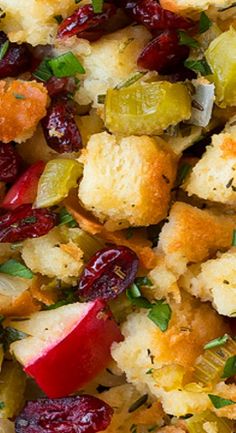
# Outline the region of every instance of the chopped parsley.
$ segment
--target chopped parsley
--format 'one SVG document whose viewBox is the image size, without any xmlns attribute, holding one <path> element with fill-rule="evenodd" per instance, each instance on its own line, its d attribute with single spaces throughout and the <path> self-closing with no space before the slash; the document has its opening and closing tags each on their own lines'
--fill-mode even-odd
<svg viewBox="0 0 236 433">
<path fill-rule="evenodd" d="M 203 33 L 207 31 L 212 25 L 212 22 L 204 11 L 202 11 L 200 16 L 199 27 L 199 33 Z"/>
<path fill-rule="evenodd" d="M 236 230 L 233 230 L 232 242 L 232 246 L 236 246 Z"/>
<path fill-rule="evenodd" d="M 236 375 L 236 355 L 235 355 L 231 357 L 227 359 L 227 360 L 224 367 L 222 378 L 228 378 L 233 376 Z"/>
<path fill-rule="evenodd" d="M 78 225 L 74 218 L 73 217 L 67 210 L 64 206 L 63 208 L 60 209 L 59 216 L 59 225 L 67 225 L 71 228 L 77 227 Z"/>
<path fill-rule="evenodd" d="M 70 77 L 76 75 L 77 73 L 84 74 L 85 70 L 75 55 L 70 51 L 68 52 L 63 54 L 57 57 L 52 58 L 48 60 L 48 64 L 52 71 L 53 75 L 59 78 L 66 77 Z"/>
<path fill-rule="evenodd" d="M 101 13 L 103 10 L 103 0 L 92 0 L 93 11 L 96 13 Z"/>
<path fill-rule="evenodd" d="M 131 413 L 133 412 L 146 403 L 148 399 L 148 394 L 145 394 L 142 396 L 137 400 L 129 407 L 128 412 Z"/>
<path fill-rule="evenodd" d="M 11 259 L 6 262 L 0 265 L 0 272 L 3 273 L 10 275 L 19 277 L 27 279 L 32 279 L 34 275 L 31 271 L 31 270 L 21 263 L 13 259 Z"/>
<path fill-rule="evenodd" d="M 0 410 L 4 409 L 5 407 L 5 403 L 2 401 L 0 401 Z"/>
<path fill-rule="evenodd" d="M 16 93 L 13 93 L 14 97 L 19 100 L 25 100 L 26 98 L 24 95 Z"/>
<path fill-rule="evenodd" d="M 208 394 L 208 396 L 211 401 L 213 405 L 216 409 L 219 409 L 226 406 L 236 404 L 236 402 L 233 401 L 229 399 L 225 399 L 221 397 L 216 395 Z"/>
<path fill-rule="evenodd" d="M 195 39 L 190 36 L 184 31 L 178 31 L 179 35 L 179 43 L 180 45 L 184 45 L 188 46 L 192 48 L 196 48 L 199 47 L 199 42 Z"/>
<path fill-rule="evenodd" d="M 227 334 L 224 335 L 224 336 L 217 338 L 208 342 L 204 347 L 205 350 L 210 349 L 223 345 L 227 342 L 229 338 Z"/>
<path fill-rule="evenodd" d="M 189 59 L 185 60 L 184 64 L 187 68 L 199 73 L 204 76 L 212 74 L 212 73 L 211 69 L 206 60 L 205 58 L 198 60 L 193 60 Z"/>
<path fill-rule="evenodd" d="M 172 312 L 172 311 L 169 305 L 162 300 L 161 301 L 157 301 L 157 302 L 148 313 L 148 318 L 153 321 L 153 323 L 159 327 L 162 332 L 164 332 L 168 329 L 168 325 L 171 318 Z"/>
<path fill-rule="evenodd" d="M 6 41 L 1 45 L 0 50 L 0 60 L 2 60 L 5 56 L 8 50 L 9 46 L 9 40 Z"/>
</svg>

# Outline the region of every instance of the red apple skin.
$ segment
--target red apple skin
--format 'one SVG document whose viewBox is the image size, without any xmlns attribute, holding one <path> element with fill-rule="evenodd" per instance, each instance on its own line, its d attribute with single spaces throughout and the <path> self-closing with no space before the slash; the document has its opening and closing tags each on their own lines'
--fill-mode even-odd
<svg viewBox="0 0 236 433">
<path fill-rule="evenodd" d="M 45 167 L 45 162 L 41 161 L 37 161 L 36 163 L 32 165 L 23 173 L 9 190 L 4 198 L 3 203 L 2 201 L 1 207 L 8 209 L 15 209 L 19 206 L 26 204 L 33 203 L 35 199 L 37 194 L 37 190 L 39 179 Z"/>
<path fill-rule="evenodd" d="M 34 378 L 39 386 L 45 393 L 50 398 L 64 397 L 74 392 L 82 387 L 91 380 L 103 369 L 107 366 L 111 358 L 110 349 L 112 343 L 122 341 L 123 337 L 118 326 L 114 320 L 104 301 L 96 300 L 92 307 L 73 330 L 61 341 L 32 363 L 26 366 L 24 370 L 27 374 Z"/>
</svg>

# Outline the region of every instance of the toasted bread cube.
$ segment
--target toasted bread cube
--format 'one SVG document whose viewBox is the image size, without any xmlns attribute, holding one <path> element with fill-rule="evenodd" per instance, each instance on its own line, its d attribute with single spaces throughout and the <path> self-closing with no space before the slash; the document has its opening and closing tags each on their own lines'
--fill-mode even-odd
<svg viewBox="0 0 236 433">
<path fill-rule="evenodd" d="M 137 63 L 137 59 L 142 50 L 151 38 L 150 33 L 142 26 L 139 25 L 135 26 L 130 26 L 110 34 L 104 36 L 97 41 L 91 44 L 90 55 L 83 55 L 83 65 L 86 71 L 86 75 L 84 80 L 81 84 L 80 88 L 75 97 L 81 105 L 86 105 L 92 101 L 95 107 L 100 106 L 97 102 L 97 96 L 105 94 L 108 88 L 112 88 L 119 84 L 125 80 L 138 70 Z"/>
<path fill-rule="evenodd" d="M 76 7 L 75 0 L 18 0 L 0 0 L 0 6 L 2 13 L 6 15 L 1 20 L 1 29 L 8 34 L 11 41 L 20 43 L 27 42 L 34 46 L 41 44 L 43 45 L 52 43 L 56 35 L 58 24 L 54 16 L 61 15 L 64 17 L 68 16 Z"/>
<path fill-rule="evenodd" d="M 236 205 L 236 126 L 227 127 L 226 131 L 218 135 L 213 135 L 211 145 L 208 146 L 205 153 L 200 160 L 195 166 L 186 181 L 184 188 L 190 196 L 194 194 L 200 198 L 226 204 L 235 207 Z"/>
<path fill-rule="evenodd" d="M 231 250 L 214 259 L 206 261 L 206 262 L 196 268 L 190 266 L 189 270 L 186 273 L 181 280 L 181 285 L 193 295 L 199 298 L 203 301 L 211 301 L 216 310 L 221 314 L 231 317 L 236 317 L 236 276 L 235 272 L 236 266 L 236 249 L 232 248 Z"/>
<path fill-rule="evenodd" d="M 206 10 L 210 7 L 214 7 L 223 9 L 228 7 L 232 5 L 234 2 L 233 0 L 196 0 L 198 1 L 192 0 L 161 0 L 161 4 L 163 8 L 173 11 L 173 12 L 185 14 L 186 13 L 192 13 L 195 11 L 199 11 Z"/>
<path fill-rule="evenodd" d="M 82 271 L 83 263 L 83 253 L 77 245 L 65 238 L 64 234 L 60 227 L 56 227 L 46 235 L 41 237 L 24 241 L 22 252 L 22 257 L 28 267 L 35 273 L 40 273 L 49 277 L 55 277 L 69 283 L 73 280 L 73 277 L 78 277 Z M 79 229 L 70 229 L 75 231 Z M 77 251 L 77 257 L 75 254 Z"/>
<path fill-rule="evenodd" d="M 204 345 L 209 341 L 224 334 L 228 329 L 223 320 L 208 304 L 203 304 L 193 298 L 184 294 L 180 304 L 171 302 L 172 316 L 167 330 L 163 333 L 149 318 L 146 310 L 131 314 L 122 327 L 122 332 L 124 336 L 124 341 L 118 344 L 114 343 L 112 349 L 112 355 L 118 365 L 126 374 L 128 382 L 133 383 L 143 394 L 148 390 L 160 400 L 166 413 L 179 416 L 204 410 L 212 406 L 206 393 L 198 388 L 195 393 L 193 388 L 187 390 L 187 384 L 192 381 L 191 373 L 196 359 L 203 351 Z"/>
<path fill-rule="evenodd" d="M 91 211 L 102 222 L 106 222 L 106 227 L 112 230 L 132 226 L 146 226 L 157 223 L 166 216 L 170 199 L 170 192 L 174 182 L 176 173 L 177 159 L 174 153 L 163 140 L 151 138 L 147 136 L 138 137 L 134 136 L 120 139 L 106 133 L 92 135 L 81 159 L 84 164 L 84 173 L 79 189 L 79 198 L 86 209 Z"/>
</svg>

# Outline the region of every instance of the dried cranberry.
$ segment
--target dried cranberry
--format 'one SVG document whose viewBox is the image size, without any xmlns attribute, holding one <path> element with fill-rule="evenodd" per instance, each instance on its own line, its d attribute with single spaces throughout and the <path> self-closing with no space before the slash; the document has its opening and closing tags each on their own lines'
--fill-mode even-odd
<svg viewBox="0 0 236 433">
<path fill-rule="evenodd" d="M 15 424 L 16 433 L 94 433 L 106 429 L 110 423 L 113 414 L 113 410 L 108 404 L 97 398 L 89 395 L 83 395 L 81 396 L 70 397 L 59 399 L 40 399 L 33 401 L 28 401 L 25 407 L 21 413 L 16 419 Z"/>
<path fill-rule="evenodd" d="M 15 242 L 22 241 L 28 238 L 34 238 L 42 236 L 48 233 L 57 223 L 57 215 L 53 212 L 48 209 L 32 209 L 31 205 L 26 204 L 21 206 L 14 210 L 10 211 L 0 216 L 0 242 Z"/>
<path fill-rule="evenodd" d="M 21 159 L 13 145 L 10 143 L 0 143 L 0 181 L 7 182 L 14 182 L 16 178 L 19 173 L 21 163 Z"/>
<path fill-rule="evenodd" d="M 160 5 L 156 0 L 140 0 L 136 2 L 129 1 L 126 3 L 125 8 L 129 15 L 137 22 L 144 25 L 146 27 L 151 31 L 172 29 L 190 29 L 193 25 L 192 21 L 163 8 Z"/>
<path fill-rule="evenodd" d="M 29 69 L 31 61 L 31 55 L 26 44 L 17 45 L 19 44 L 9 42 L 9 45 L 5 55 L 0 61 L 0 79 L 8 77 L 15 77 Z M 7 42 L 7 36 L 2 32 L 0 32 L 0 50 L 3 44 Z"/>
<path fill-rule="evenodd" d="M 94 13 L 92 4 L 88 4 L 78 8 L 72 15 L 64 20 L 60 25 L 58 31 L 58 38 L 70 37 L 76 35 L 84 38 L 86 34 L 86 39 L 90 40 L 90 30 L 91 32 L 92 40 L 95 40 L 95 33 L 99 25 L 99 30 L 97 34 L 98 39 L 104 32 L 101 27 L 108 21 L 110 17 L 114 15 L 117 9 L 114 5 L 106 2 L 103 6 L 103 13 Z M 83 34 L 82 32 L 87 32 Z"/>
<path fill-rule="evenodd" d="M 76 89 L 76 85 L 74 77 L 70 77 L 58 78 L 54 76 L 53 76 L 45 83 L 48 93 L 50 97 L 56 96 L 60 94 L 65 94 L 65 95 L 69 93 L 72 94 L 74 93 Z"/>
<path fill-rule="evenodd" d="M 111 299 L 116 297 L 128 287 L 134 281 L 138 268 L 139 261 L 137 255 L 127 247 L 123 246 L 114 246 L 98 250 L 88 263 L 83 272 L 78 285 L 78 295 L 82 298 L 88 300 L 93 300 L 98 298 L 105 299 Z"/>
<path fill-rule="evenodd" d="M 59 153 L 70 152 L 77 152 L 82 146 L 82 141 L 81 136 L 74 117 L 75 111 L 73 102 L 62 98 L 55 98 L 52 102 L 48 109 L 46 117 L 41 121 L 45 138 L 49 147 L 50 147 Z"/>
<path fill-rule="evenodd" d="M 159 35 L 150 42 L 148 44 L 144 49 L 140 55 L 138 59 L 138 66 L 147 69 L 156 71 L 162 74 L 169 74 L 187 58 L 189 54 L 189 47 L 183 45 L 179 45 L 179 37 L 177 31 L 173 30 L 167 30 Z"/>
</svg>

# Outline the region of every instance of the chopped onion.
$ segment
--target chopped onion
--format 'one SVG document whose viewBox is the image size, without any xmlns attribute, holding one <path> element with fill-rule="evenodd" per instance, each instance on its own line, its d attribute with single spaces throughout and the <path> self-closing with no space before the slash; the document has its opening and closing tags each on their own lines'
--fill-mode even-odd
<svg viewBox="0 0 236 433">
<path fill-rule="evenodd" d="M 210 83 L 205 79 L 201 79 L 197 80 L 193 80 L 192 83 L 194 87 L 194 91 L 192 95 L 192 112 L 191 117 L 188 123 L 198 126 L 205 127 L 209 124 L 211 118 L 213 106 L 215 98 L 214 91 L 215 87 L 214 84 Z"/>
<path fill-rule="evenodd" d="M 17 297 L 22 293 L 29 288 L 31 284 L 31 280 L 18 277 L 11 276 L 11 275 L 0 273 L 0 296 L 3 295 L 9 297 Z"/>
</svg>

